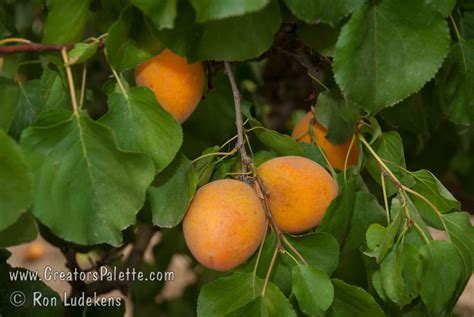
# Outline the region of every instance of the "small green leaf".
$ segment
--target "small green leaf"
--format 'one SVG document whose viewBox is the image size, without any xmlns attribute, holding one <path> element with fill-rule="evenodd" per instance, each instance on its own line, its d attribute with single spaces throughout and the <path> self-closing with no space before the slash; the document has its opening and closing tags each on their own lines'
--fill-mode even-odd
<svg viewBox="0 0 474 317">
<path fill-rule="evenodd" d="M 188 206 L 194 195 L 197 186 L 198 178 L 197 174 L 190 161 L 183 155 L 179 153 L 171 164 L 167 168 L 157 175 L 154 182 L 148 190 L 148 196 L 151 206 L 153 219 L 153 223 L 161 227 L 173 227 L 180 223 L 183 218 Z"/>
<path fill-rule="evenodd" d="M 154 35 L 152 30 L 141 12 L 133 6 L 129 6 L 123 10 L 118 20 L 110 27 L 106 45 L 107 58 L 110 64 L 119 72 L 133 67 L 157 55 L 164 47 Z"/>
<path fill-rule="evenodd" d="M 388 226 L 386 234 L 378 249 L 378 253 L 376 258 L 378 263 L 380 263 L 387 253 L 392 247 L 399 232 L 402 224 L 403 216 L 402 205 L 398 198 L 392 199 L 391 207 L 392 221 L 390 225 Z"/>
<path fill-rule="evenodd" d="M 383 311 L 371 295 L 361 288 L 348 284 L 341 280 L 337 279 L 332 279 L 334 287 L 334 302 L 327 314 L 328 317 L 345 317 L 349 316 L 354 317 L 384 317 L 385 315 Z"/>
<path fill-rule="evenodd" d="M 383 0 L 364 5 L 353 14 L 349 22 L 344 26 L 338 39 L 334 56 L 334 69 L 336 82 L 349 99 L 359 104 L 368 112 L 375 113 L 404 99 L 417 91 L 428 81 L 433 78 L 449 50 L 450 37 L 446 21 L 432 6 L 423 1 L 401 0 Z"/>
<path fill-rule="evenodd" d="M 60 44 L 77 42 L 80 41 L 84 30 L 87 19 L 91 0 L 64 0 L 60 1 L 55 1 L 53 6 L 47 17 L 43 33 L 43 43 L 56 43 Z"/>
<path fill-rule="evenodd" d="M 93 56 L 94 56 L 97 51 L 98 47 L 98 43 L 96 42 L 92 42 L 94 43 L 76 43 L 73 49 L 71 49 L 68 53 L 69 62 L 68 65 L 71 65 L 83 63 L 89 59 Z"/>
<path fill-rule="evenodd" d="M 339 245 L 336 239 L 332 235 L 325 233 L 312 233 L 298 236 L 288 236 L 287 238 L 290 242 L 310 265 L 317 269 L 327 273 L 329 276 L 333 273 L 337 267 L 339 255 Z"/>
<path fill-rule="evenodd" d="M 364 0 L 284 0 L 294 15 L 300 19 L 308 23 L 313 23 L 324 22 L 333 26 L 344 17 L 348 15 L 358 7 L 363 4 Z"/>
<path fill-rule="evenodd" d="M 24 155 L 17 143 L 0 129 L 0 215 L 0 231 L 5 229 L 15 223 L 21 215 L 30 207 L 32 200 L 32 175 L 28 167 Z"/>
<path fill-rule="evenodd" d="M 415 185 L 411 188 L 422 195 L 431 202 L 431 204 L 435 206 L 440 213 L 445 213 L 454 210 L 460 210 L 460 204 L 454 197 L 434 175 L 427 170 L 421 170 L 411 173 L 415 180 Z M 429 204 L 423 199 L 415 195 L 411 194 L 410 197 L 414 205 L 422 217 L 428 224 L 442 230 L 442 226 L 436 212 L 430 204 Z"/>
<path fill-rule="evenodd" d="M 458 287 L 461 282 L 463 267 L 462 259 L 458 251 L 452 243 L 448 241 L 440 241 L 432 240 L 429 244 L 422 246 L 419 251 L 423 259 L 422 267 L 419 271 L 419 280 L 422 281 L 420 293 L 422 299 L 431 314 L 435 315 L 444 313 L 450 310 L 448 306 Z"/>
<path fill-rule="evenodd" d="M 322 92 L 319 96 L 315 108 L 315 118 L 320 124 L 328 129 L 327 137 L 333 144 L 341 144 L 347 142 L 352 136 L 354 132 L 354 127 L 358 118 L 358 107 L 354 104 L 346 100 L 338 89 L 333 89 L 331 90 Z"/>
<path fill-rule="evenodd" d="M 85 245 L 103 243 L 118 245 L 123 241 L 121 231 L 133 224 L 137 213 L 144 203 L 146 190 L 154 178 L 153 162 L 147 157 L 140 154 L 122 152 L 117 148 L 112 131 L 105 126 L 91 119 L 82 111 L 67 121 L 61 121 L 48 127 L 38 127 L 30 128 L 23 133 L 21 142 L 34 173 L 34 195 L 33 214 L 56 235 L 68 241 Z"/>
<path fill-rule="evenodd" d="M 109 111 L 100 121 L 112 129 L 117 139 L 118 144 L 123 150 L 145 154 L 152 158 L 157 171 L 161 170 L 171 163 L 182 143 L 182 132 L 180 126 L 170 113 L 163 109 L 158 103 L 153 93 L 146 88 L 140 87 L 135 87 L 127 91 L 122 91 L 119 93 L 112 93 L 109 97 Z"/>
<path fill-rule="evenodd" d="M 327 274 L 311 266 L 298 264 L 294 266 L 292 271 L 293 283 L 293 291 L 298 301 L 298 303 L 303 312 L 310 315 L 314 314 L 319 315 L 325 312 L 331 305 L 334 299 L 334 288 Z"/>
<path fill-rule="evenodd" d="M 474 90 L 471 88 L 474 87 L 474 40 L 466 41 L 462 40 L 453 47 L 440 71 L 436 81 L 438 94 L 444 111 L 451 121 L 461 124 L 468 124 L 474 120 Z"/>
<path fill-rule="evenodd" d="M 149 17 L 154 24 L 157 29 L 159 30 L 167 28 L 172 28 L 177 14 L 177 0 L 131 0 L 131 3 L 140 9 L 145 15 Z"/>
<path fill-rule="evenodd" d="M 270 0 L 233 0 L 224 2 L 217 0 L 190 0 L 190 1 L 196 12 L 196 22 L 200 23 L 212 20 L 218 20 L 235 16 L 240 16 L 257 11 L 261 10 L 270 3 Z"/>
<path fill-rule="evenodd" d="M 243 108 L 242 112 L 247 118 L 253 130 L 252 132 L 256 135 L 259 140 L 271 150 L 282 156 L 286 155 L 290 155 L 303 156 L 303 152 L 298 142 L 293 138 L 287 135 L 278 133 L 279 132 L 263 127 L 262 125 L 258 120 L 254 119 L 250 113 L 250 103 L 244 101 L 242 106 Z"/>
<path fill-rule="evenodd" d="M 17 221 L 5 229 L 0 232 L 0 248 L 10 247 L 33 241 L 37 237 L 38 231 L 36 222 L 33 216 L 28 212 L 21 215 Z M 18 233 L 21 232 L 21 234 Z"/>
</svg>

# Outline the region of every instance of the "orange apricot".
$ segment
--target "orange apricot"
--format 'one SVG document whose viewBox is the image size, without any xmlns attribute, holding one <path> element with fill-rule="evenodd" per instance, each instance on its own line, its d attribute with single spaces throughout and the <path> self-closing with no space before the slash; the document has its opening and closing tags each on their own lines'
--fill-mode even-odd
<svg viewBox="0 0 474 317">
<path fill-rule="evenodd" d="M 345 162 L 346 156 L 349 150 L 351 142 L 351 138 L 342 144 L 332 144 L 327 138 L 327 130 L 314 119 L 314 140 L 325 153 L 331 166 L 336 169 L 343 170 Z M 310 126 L 311 121 L 314 117 L 312 113 L 308 112 L 296 125 L 291 136 L 301 142 L 311 143 Z M 348 157 L 347 166 L 352 166 L 357 164 L 359 157 L 359 149 L 358 142 L 354 141 Z"/>
<path fill-rule="evenodd" d="M 201 63 L 188 64 L 186 59 L 173 53 L 169 50 L 165 49 L 161 53 L 137 67 L 135 73 L 135 77 L 137 85 L 147 87 L 154 92 L 156 98 L 162 107 L 174 116 L 178 122 L 182 123 L 190 116 L 197 106 L 202 96 L 205 78 L 203 67 Z"/>
<path fill-rule="evenodd" d="M 328 172 L 320 165 L 306 158 L 297 156 L 285 156 L 271 159 L 259 166 L 257 172 L 265 184 L 268 195 L 268 201 L 272 216 L 280 229 L 285 232 L 292 233 L 301 233 L 310 229 L 319 224 L 332 200 L 337 196 L 338 189 L 337 184 Z"/>
<path fill-rule="evenodd" d="M 28 261 L 35 261 L 40 259 L 44 256 L 45 252 L 45 247 L 43 243 L 39 241 L 34 241 L 27 245 L 27 246 L 24 252 L 24 259 Z"/>
<path fill-rule="evenodd" d="M 266 217 L 261 202 L 256 193 L 247 183 L 230 179 L 224 179 L 211 182 L 201 187 L 196 193 L 186 213 L 183 224 L 184 237 L 189 248 L 194 257 L 204 266 L 219 271 L 229 270 L 245 262 L 256 250 L 264 237 L 266 229 Z"/>
</svg>

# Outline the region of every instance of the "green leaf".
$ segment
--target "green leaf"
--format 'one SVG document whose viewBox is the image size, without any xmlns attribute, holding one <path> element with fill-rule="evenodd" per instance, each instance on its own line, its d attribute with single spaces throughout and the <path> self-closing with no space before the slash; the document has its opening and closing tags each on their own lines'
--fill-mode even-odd
<svg viewBox="0 0 474 317">
<path fill-rule="evenodd" d="M 341 280 L 337 279 L 332 279 L 334 287 L 334 302 L 327 314 L 328 317 L 345 317 L 349 316 L 354 317 L 384 317 L 385 315 L 383 311 L 371 295 L 361 288 L 348 284 Z"/>
<path fill-rule="evenodd" d="M 40 107 L 42 112 L 57 109 L 71 109 L 71 101 L 67 84 L 67 81 L 65 77 L 64 71 L 60 69 L 56 69 L 56 66 L 51 63 L 43 67 L 43 72 L 40 79 L 40 95 L 41 105 Z"/>
<path fill-rule="evenodd" d="M 8 227 L 17 221 L 20 216 L 30 207 L 32 200 L 32 175 L 27 165 L 26 160 L 20 148 L 12 138 L 11 138 L 0 129 L 0 215 L 0 231 Z"/>
<path fill-rule="evenodd" d="M 250 103 L 244 101 L 242 104 L 243 111 L 242 109 L 243 114 L 247 117 L 250 125 L 253 129 L 252 131 L 262 143 L 268 147 L 268 149 L 272 150 L 281 156 L 290 155 L 303 156 L 303 152 L 298 142 L 293 138 L 288 135 L 277 133 L 279 132 L 263 127 L 259 121 L 252 117 L 250 113 Z"/>
<path fill-rule="evenodd" d="M 366 236 L 369 226 L 375 224 L 386 225 L 386 218 L 384 209 L 379 204 L 375 196 L 367 192 L 356 192 L 350 228 L 346 239 L 341 249 L 341 255 L 339 259 L 339 264 L 335 276 L 349 283 L 366 287 L 367 281 L 366 270 L 361 249 L 365 246 Z"/>
<path fill-rule="evenodd" d="M 274 35 L 280 26 L 281 19 L 279 6 L 277 1 L 273 1 L 262 10 L 241 16 L 212 21 L 204 24 L 194 24 L 189 22 L 195 20 L 193 10 L 190 5 L 183 1 L 178 7 L 178 16 L 175 22 L 175 27 L 171 30 L 163 30 L 159 32 L 159 36 L 163 43 L 173 51 L 178 54 L 187 57 L 190 62 L 201 60 L 213 59 L 218 60 L 243 60 L 252 58 L 260 55 L 270 48 L 272 44 Z"/>
<path fill-rule="evenodd" d="M 117 149 L 113 134 L 107 127 L 90 119 L 83 111 L 67 121 L 62 121 L 48 127 L 37 127 L 26 130 L 22 136 L 22 144 L 35 175 L 34 182 L 34 203 L 33 214 L 55 234 L 68 241 L 83 245 L 105 243 L 120 245 L 122 239 L 121 231 L 134 223 L 136 214 L 144 203 L 146 190 L 154 178 L 153 162 L 148 158 L 140 154 L 123 152 Z"/>
<path fill-rule="evenodd" d="M 16 106 L 19 95 L 19 91 L 17 86 L 12 82 L 4 80 L 0 80 L 0 96 L 2 97 L 2 101 L 0 105 L 0 130 L 8 131 L 10 127 L 14 117 L 15 111 Z"/>
<path fill-rule="evenodd" d="M 15 137 L 19 137 L 23 130 L 24 129 L 34 124 L 38 116 L 41 111 L 40 94 L 40 82 L 38 79 L 34 79 L 21 84 L 19 84 L 19 96 L 17 100 L 16 110 L 14 116 L 14 117 L 9 133 Z"/>
<path fill-rule="evenodd" d="M 157 29 L 159 30 L 167 28 L 172 28 L 177 14 L 177 0 L 131 0 L 131 3 L 140 9 L 145 15 L 149 17 L 154 24 Z"/>
<path fill-rule="evenodd" d="M 397 304 L 400 308 L 411 302 L 415 298 L 418 296 L 419 288 L 417 277 L 417 269 L 419 261 L 419 257 L 417 249 L 413 246 L 409 244 L 398 244 L 390 250 L 380 264 L 380 272 L 381 282 L 384 290 L 384 294 L 392 301 Z"/>
<path fill-rule="evenodd" d="M 340 32 L 341 28 L 340 26 L 332 27 L 330 25 L 322 23 L 318 24 L 307 24 L 299 23 L 297 26 L 297 34 L 300 39 L 307 45 L 321 54 L 329 56 L 333 56 L 338 36 Z"/>
<path fill-rule="evenodd" d="M 98 44 L 97 42 L 93 42 L 91 43 L 76 43 L 74 47 L 68 52 L 69 64 L 67 65 L 71 65 L 83 63 L 89 59 L 94 56 L 98 49 Z"/>
<path fill-rule="evenodd" d="M 443 216 L 452 242 L 457 246 L 461 253 L 466 252 L 463 256 L 467 256 L 470 260 L 471 264 L 471 271 L 474 271 L 474 228 L 470 220 L 469 214 L 464 212 L 454 212 L 456 213 L 444 214 Z"/>
<path fill-rule="evenodd" d="M 334 299 L 334 288 L 331 281 L 326 273 L 312 267 L 313 266 L 299 264 L 294 266 L 292 271 L 293 283 L 293 291 L 298 301 L 299 306 L 303 312 L 309 315 L 316 314 L 314 315 L 319 315 L 325 312 L 331 305 Z"/>
<path fill-rule="evenodd" d="M 338 196 L 331 202 L 320 224 L 315 231 L 318 232 L 324 232 L 329 233 L 335 237 L 341 245 L 348 234 L 353 210 L 355 195 L 355 179 L 352 177 L 343 185 Z"/>
<path fill-rule="evenodd" d="M 434 175 L 427 170 L 421 170 L 411 173 L 415 180 L 415 185 L 411 188 L 428 199 L 437 209 L 441 213 L 445 213 L 454 210 L 460 210 L 460 204 L 454 197 Z M 410 197 L 414 205 L 424 220 L 428 222 L 430 225 L 440 229 L 442 228 L 440 221 L 433 207 L 421 198 L 410 193 Z"/>
<path fill-rule="evenodd" d="M 148 190 L 148 196 L 151 206 L 153 219 L 153 223 L 161 227 L 173 227 L 180 223 L 183 218 L 188 206 L 194 195 L 197 186 L 198 176 L 190 161 L 183 154 L 178 154 L 175 159 L 166 169 L 156 176 L 155 180 Z"/>
<path fill-rule="evenodd" d="M 440 71 L 436 81 L 439 98 L 444 111 L 451 121 L 461 124 L 468 124 L 474 120 L 474 92 L 472 88 L 474 85 L 474 40 L 466 41 L 462 40 L 459 43 L 453 46 L 443 66 Z"/>
<path fill-rule="evenodd" d="M 399 232 L 402 224 L 403 216 L 402 205 L 399 199 L 396 198 L 392 199 L 391 208 L 392 220 L 391 224 L 387 228 L 386 234 L 381 242 L 380 246 L 378 248 L 378 252 L 376 257 L 377 263 L 381 262 L 387 253 L 392 247 Z"/>
<path fill-rule="evenodd" d="M 55 1 L 53 6 L 47 17 L 43 32 L 43 43 L 56 43 L 60 44 L 77 42 L 80 41 L 84 30 L 88 15 L 89 7 L 91 0 L 62 0 L 58 1 Z"/>
<path fill-rule="evenodd" d="M 328 129 L 327 137 L 333 144 L 342 144 L 348 141 L 352 136 L 354 132 L 354 127 L 358 118 L 358 107 L 354 104 L 345 100 L 338 89 L 334 89 L 320 93 L 315 108 L 315 118 L 320 124 Z"/>
<path fill-rule="evenodd" d="M 337 22 L 363 4 L 364 0 L 285 0 L 286 4 L 295 16 L 308 23 L 313 23 L 324 22 L 334 26 Z"/>
<path fill-rule="evenodd" d="M 364 5 L 355 12 L 348 23 L 344 26 L 338 39 L 334 56 L 334 68 L 336 82 L 349 99 L 363 106 L 366 111 L 373 113 L 398 102 L 419 90 L 422 86 L 434 76 L 448 52 L 450 39 L 449 32 L 446 21 L 432 6 L 421 1 L 403 0 L 383 0 Z"/>
<path fill-rule="evenodd" d="M 13 268 L 5 263 L 0 265 L 0 285 L 2 285 L 2 290 L 0 293 L 0 301 L 1 305 L 0 312 L 3 316 L 24 316 L 47 317 L 59 317 L 64 316 L 65 312 L 62 304 L 60 296 L 39 279 L 35 272 L 22 268 Z M 58 305 L 49 305 L 41 306 L 35 305 L 33 301 L 35 293 L 41 294 L 42 299 L 54 299 Z M 14 296 L 19 304 L 24 297 L 24 303 L 18 307 L 13 305 Z M 28 278 L 36 275 L 37 279 Z M 14 280 L 10 276 L 18 277 Z M 20 275 L 25 279 L 21 280 Z M 15 293 L 16 295 L 11 295 Z"/>
<path fill-rule="evenodd" d="M 261 316 L 296 316 L 289 302 L 273 283 L 268 283 L 265 297 L 261 300 L 262 308 L 258 309 L 255 303 L 247 305 L 260 296 L 263 286 L 263 280 L 258 277 L 253 278 L 252 273 L 233 273 L 232 275 L 218 279 L 207 284 L 202 288 L 198 299 L 197 316 L 236 316 L 239 312 L 260 311 L 267 312 Z"/>
<path fill-rule="evenodd" d="M 337 267 L 339 255 L 339 245 L 336 239 L 332 235 L 325 233 L 312 233 L 298 236 L 287 236 L 287 238 L 290 242 L 310 265 L 317 269 L 327 273 L 329 276 L 333 273 Z"/>
<path fill-rule="evenodd" d="M 430 313 L 434 315 L 443 313 L 449 311 L 448 305 L 456 291 L 461 279 L 463 268 L 462 259 L 458 251 L 452 243 L 448 241 L 440 241 L 432 240 L 428 244 L 421 247 L 419 251 L 423 259 L 422 268 L 419 272 L 419 280 L 422 281 L 420 293 L 421 298 L 427 307 Z"/>
<path fill-rule="evenodd" d="M 196 22 L 200 23 L 212 20 L 220 20 L 226 18 L 237 16 L 241 16 L 250 13 L 261 10 L 270 3 L 270 0 L 233 0 L 224 2 L 217 0 L 190 0 L 190 1 L 196 12 Z"/>
<path fill-rule="evenodd" d="M 33 216 L 28 212 L 21 215 L 16 222 L 0 232 L 0 248 L 9 247 L 25 243 L 30 242 L 36 239 L 38 231 L 36 222 Z"/>
<path fill-rule="evenodd" d="M 115 70 L 120 71 L 134 67 L 139 64 L 142 63 L 158 54 L 164 47 L 156 37 L 147 22 L 147 20 L 139 10 L 131 5 L 123 10 L 118 20 L 110 27 L 105 49 L 108 60 Z"/>
<path fill-rule="evenodd" d="M 146 154 L 152 158 L 155 165 L 156 170 L 159 171 L 166 167 L 172 161 L 180 147 L 182 142 L 182 132 L 180 126 L 170 113 L 163 109 L 158 103 L 153 93 L 146 88 L 140 87 L 134 87 L 129 90 L 111 94 L 108 101 L 109 107 L 109 111 L 100 121 L 111 128 L 116 136 L 119 147 L 127 151 Z"/>
</svg>

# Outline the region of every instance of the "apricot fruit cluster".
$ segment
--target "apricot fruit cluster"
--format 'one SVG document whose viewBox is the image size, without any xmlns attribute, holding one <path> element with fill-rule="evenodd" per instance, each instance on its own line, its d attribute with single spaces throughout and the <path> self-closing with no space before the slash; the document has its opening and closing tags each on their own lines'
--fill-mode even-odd
<svg viewBox="0 0 474 317">
<path fill-rule="evenodd" d="M 201 63 L 188 64 L 186 59 L 173 53 L 170 49 L 165 49 L 161 53 L 137 67 L 135 71 L 135 78 L 137 85 L 149 88 L 155 95 L 157 100 L 162 107 L 174 116 L 179 123 L 183 123 L 192 113 L 196 108 L 202 96 L 203 92 L 205 77 L 203 67 Z"/>
<path fill-rule="evenodd" d="M 205 185 L 198 190 L 188 209 L 183 222 L 183 229 L 186 242 L 192 254 L 200 263 L 209 268 L 220 271 L 229 270 L 247 261 L 256 250 L 264 237 L 267 223 L 265 211 L 261 200 L 254 189 L 246 183 L 231 179 L 225 179 L 211 182 Z M 295 156 L 286 156 L 271 159 L 264 163 L 257 169 L 257 173 L 264 183 L 271 215 L 277 225 L 283 232 L 292 233 L 301 233 L 313 228 L 318 225 L 332 200 L 336 197 L 338 190 L 337 185 L 328 172 L 320 165 L 306 158 Z"/>
<path fill-rule="evenodd" d="M 349 152 L 347 163 L 347 167 L 352 166 L 357 164 L 359 157 L 359 147 L 356 141 L 353 143 L 352 148 L 350 145 L 352 141 L 350 137 L 344 144 L 332 144 L 327 138 L 327 129 L 316 121 L 312 112 L 308 112 L 296 125 L 292 133 L 292 137 L 297 139 L 298 141 L 311 144 L 310 126 L 313 121 L 314 140 L 317 144 L 324 152 L 326 155 L 330 165 L 334 168 L 340 170 L 344 170 L 347 153 Z"/>
</svg>

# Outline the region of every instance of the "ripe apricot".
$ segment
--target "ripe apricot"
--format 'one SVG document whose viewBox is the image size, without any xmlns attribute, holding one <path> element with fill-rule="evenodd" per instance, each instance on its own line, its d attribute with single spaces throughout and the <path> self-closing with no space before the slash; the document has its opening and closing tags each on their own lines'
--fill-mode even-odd
<svg viewBox="0 0 474 317">
<path fill-rule="evenodd" d="M 33 241 L 33 242 L 29 244 L 26 248 L 24 252 L 24 259 L 30 261 L 34 261 L 39 259 L 43 257 L 45 252 L 45 248 L 44 244 L 38 241 Z"/>
<path fill-rule="evenodd" d="M 266 217 L 261 202 L 253 189 L 246 183 L 230 179 L 224 179 L 209 183 L 201 187 L 196 193 L 187 211 L 183 224 L 184 237 L 189 248 L 196 259 L 204 266 L 219 271 L 229 270 L 245 262 L 255 251 L 263 239 L 266 229 Z"/>
<path fill-rule="evenodd" d="M 342 144 L 332 144 L 327 138 L 327 129 L 325 128 L 314 120 L 314 140 L 325 153 L 331 166 L 336 169 L 342 170 L 344 169 L 345 159 L 351 143 L 351 138 Z M 309 111 L 296 125 L 291 135 L 300 142 L 311 143 L 311 137 L 309 129 L 311 120 L 315 116 Z M 359 151 L 358 142 L 353 143 L 348 159 L 347 166 L 352 166 L 357 164 L 359 157 Z"/>
<path fill-rule="evenodd" d="M 308 230 L 319 224 L 324 214 L 332 200 L 336 197 L 338 190 L 337 184 L 326 170 L 320 165 L 308 159 L 297 156 L 285 156 L 271 159 L 260 165 L 257 171 L 265 184 L 268 195 L 268 202 L 273 217 L 276 223 L 282 231 L 290 233 L 300 233 Z"/>
<path fill-rule="evenodd" d="M 140 86 L 144 86 L 152 90 L 161 106 L 175 117 L 178 122 L 183 123 L 191 114 L 195 109 L 199 102 L 202 96 L 205 78 L 202 63 L 198 63 L 188 64 L 186 59 L 173 53 L 169 50 L 165 48 L 160 54 L 140 65 L 136 67 L 135 75 L 136 83 Z"/>
</svg>

